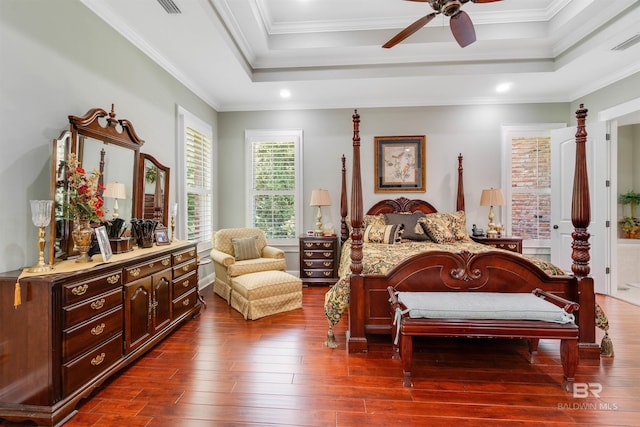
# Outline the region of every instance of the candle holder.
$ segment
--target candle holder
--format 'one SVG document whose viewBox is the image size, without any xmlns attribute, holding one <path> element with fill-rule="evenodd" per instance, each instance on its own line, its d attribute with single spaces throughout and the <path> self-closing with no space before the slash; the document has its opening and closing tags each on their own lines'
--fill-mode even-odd
<svg viewBox="0 0 640 427">
<path fill-rule="evenodd" d="M 44 260 L 45 234 L 45 227 L 49 224 L 51 217 L 51 212 L 53 201 L 51 200 L 30 200 L 32 216 L 32 221 L 35 226 L 39 228 L 38 235 L 38 242 L 39 254 L 38 263 L 28 269 L 28 272 L 35 273 L 41 273 L 50 271 L 53 267 L 49 264 L 45 264 Z"/>
<path fill-rule="evenodd" d="M 171 233 L 170 242 L 174 242 L 175 230 L 175 220 L 177 213 L 178 203 L 174 203 L 172 210 L 171 219 L 171 225 L 170 223 L 171 229 Z"/>
</svg>

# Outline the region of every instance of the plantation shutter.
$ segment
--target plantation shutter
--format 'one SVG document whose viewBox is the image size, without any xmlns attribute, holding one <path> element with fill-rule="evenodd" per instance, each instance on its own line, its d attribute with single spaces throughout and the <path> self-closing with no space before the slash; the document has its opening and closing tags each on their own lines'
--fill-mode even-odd
<svg viewBox="0 0 640 427">
<path fill-rule="evenodd" d="M 186 131 L 185 149 L 186 167 L 187 211 L 187 240 L 191 242 L 201 242 L 210 240 L 212 231 L 212 201 L 213 197 L 212 178 L 212 141 L 204 135 L 196 130 L 187 126 Z"/>
<path fill-rule="evenodd" d="M 252 158 L 252 200 L 253 226 L 262 229 L 268 239 L 292 239 L 296 237 L 296 207 L 295 203 L 296 187 L 296 142 L 280 141 L 272 141 L 270 142 L 253 142 L 251 146 Z"/>
</svg>

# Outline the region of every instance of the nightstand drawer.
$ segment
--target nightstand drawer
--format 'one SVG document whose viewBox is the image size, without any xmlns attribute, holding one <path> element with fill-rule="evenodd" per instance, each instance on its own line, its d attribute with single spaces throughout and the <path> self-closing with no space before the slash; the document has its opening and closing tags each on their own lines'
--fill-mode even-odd
<svg viewBox="0 0 640 427">
<path fill-rule="evenodd" d="M 333 239 L 329 241 L 321 240 L 312 240 L 304 239 L 301 245 L 301 249 L 305 250 L 328 250 L 330 251 L 335 250 L 335 245 L 336 241 Z"/>
<path fill-rule="evenodd" d="M 306 269 L 304 270 L 311 269 L 333 269 L 335 265 L 334 259 L 303 259 L 302 262 L 301 268 Z"/>
</svg>

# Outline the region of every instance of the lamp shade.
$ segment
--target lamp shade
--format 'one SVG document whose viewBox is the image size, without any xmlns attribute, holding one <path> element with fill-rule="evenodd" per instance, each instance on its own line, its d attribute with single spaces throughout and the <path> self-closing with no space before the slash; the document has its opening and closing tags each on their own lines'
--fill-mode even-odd
<svg viewBox="0 0 640 427">
<path fill-rule="evenodd" d="M 484 189 L 481 194 L 480 205 L 483 206 L 501 206 L 505 204 L 505 199 L 501 189 L 496 189 L 493 188 L 489 189 Z"/>
<path fill-rule="evenodd" d="M 103 193 L 103 197 L 111 198 L 116 199 L 126 199 L 125 183 L 112 182 L 106 184 L 105 189 Z"/>
<path fill-rule="evenodd" d="M 310 206 L 330 206 L 331 204 L 330 196 L 328 190 L 324 189 L 314 189 L 311 195 Z"/>
</svg>

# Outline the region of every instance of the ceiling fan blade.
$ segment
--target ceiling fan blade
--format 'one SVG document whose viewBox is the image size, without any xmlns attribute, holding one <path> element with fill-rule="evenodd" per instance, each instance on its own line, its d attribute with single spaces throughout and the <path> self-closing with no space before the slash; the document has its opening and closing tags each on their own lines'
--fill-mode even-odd
<svg viewBox="0 0 640 427">
<path fill-rule="evenodd" d="M 430 22 L 430 21 L 438 14 L 434 12 L 419 19 L 407 27 L 387 42 L 381 47 L 386 48 L 391 48 L 405 39 L 416 32 Z"/>
<path fill-rule="evenodd" d="M 476 41 L 476 36 L 474 26 L 468 14 L 462 10 L 450 17 L 450 27 L 454 37 L 460 46 L 463 48 Z"/>
<path fill-rule="evenodd" d="M 501 1 L 503 0 L 470 0 L 474 3 L 487 3 Z"/>
</svg>

